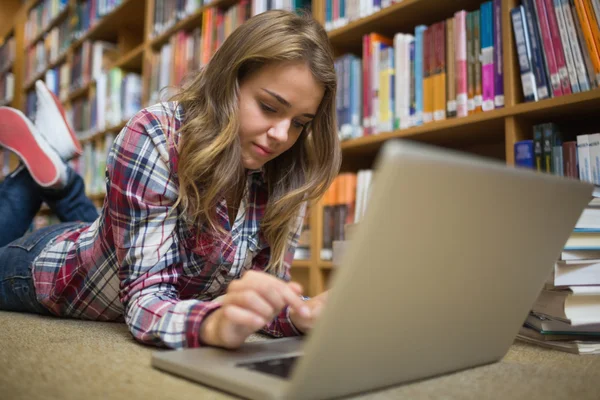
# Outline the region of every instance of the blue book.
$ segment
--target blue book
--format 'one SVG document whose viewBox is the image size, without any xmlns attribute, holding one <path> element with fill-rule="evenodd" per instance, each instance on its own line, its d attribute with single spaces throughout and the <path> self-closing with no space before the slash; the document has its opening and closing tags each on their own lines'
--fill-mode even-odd
<svg viewBox="0 0 600 400">
<path fill-rule="evenodd" d="M 415 82 L 415 112 L 414 125 L 418 126 L 423 124 L 423 83 L 424 73 L 423 69 L 424 65 L 423 60 L 423 53 L 424 33 L 428 27 L 424 25 L 420 25 L 415 28 L 415 68 L 414 72 Z"/>
<path fill-rule="evenodd" d="M 527 167 L 525 168 L 535 169 L 535 165 L 534 146 L 533 140 L 525 140 L 514 143 L 514 153 L 515 165 L 521 167 Z"/>
<path fill-rule="evenodd" d="M 532 68 L 531 53 L 531 49 L 527 33 L 527 24 L 525 16 L 525 12 L 523 6 L 519 6 L 511 10 L 511 16 L 517 51 L 518 58 L 521 75 L 522 88 L 525 101 L 535 101 L 538 99 L 537 94 L 535 77 Z"/>
<path fill-rule="evenodd" d="M 537 100 L 542 100 L 550 97 L 550 83 L 547 75 L 540 32 L 539 32 L 536 14 L 534 9 L 533 0 L 523 0 L 523 5 L 525 13 L 527 24 L 526 34 L 530 43 L 531 49 L 531 55 L 533 71 L 535 76 L 537 91 Z"/>
</svg>

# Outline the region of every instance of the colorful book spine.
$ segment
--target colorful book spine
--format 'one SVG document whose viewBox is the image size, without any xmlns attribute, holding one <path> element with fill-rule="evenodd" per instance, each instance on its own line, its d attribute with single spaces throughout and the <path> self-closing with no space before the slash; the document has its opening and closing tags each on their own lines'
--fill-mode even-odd
<svg viewBox="0 0 600 400">
<path fill-rule="evenodd" d="M 554 9 L 553 0 L 545 0 L 543 5 L 545 8 L 545 12 L 549 26 L 554 52 L 562 88 L 563 94 L 571 94 L 572 90 L 571 85 L 568 67 L 565 57 L 565 50 L 562 43 L 561 38 L 560 30 Z"/>
<path fill-rule="evenodd" d="M 415 70 L 414 74 L 415 78 L 415 110 L 414 125 L 418 126 L 423 124 L 424 100 L 424 34 L 427 29 L 423 24 L 415 28 Z"/>
<path fill-rule="evenodd" d="M 447 94 L 447 103 L 446 107 L 447 115 L 450 118 L 456 116 L 456 76 L 455 72 L 456 64 L 455 66 L 454 37 L 454 19 L 449 17 L 446 21 L 446 59 L 447 77 L 446 82 L 447 86 L 446 90 Z"/>
<path fill-rule="evenodd" d="M 521 167 L 535 169 L 535 160 L 534 151 L 533 140 L 525 140 L 514 143 L 514 153 L 515 165 Z"/>
<path fill-rule="evenodd" d="M 435 57 L 434 80 L 434 113 L 433 117 L 435 121 L 443 120 L 446 119 L 446 82 L 447 78 L 446 69 L 445 47 L 446 43 L 446 30 L 445 21 L 441 21 L 435 25 L 436 27 L 434 31 L 434 51 Z"/>
<path fill-rule="evenodd" d="M 537 100 L 541 100 L 549 98 L 551 94 L 551 90 L 542 49 L 542 44 L 537 21 L 536 21 L 534 5 L 534 0 L 523 0 L 523 6 L 525 11 L 527 26 L 526 32 L 531 47 L 532 65 L 536 83 L 536 90 Z"/>
<path fill-rule="evenodd" d="M 588 25 L 591 32 L 591 41 L 593 45 L 593 49 L 594 55 L 592 55 L 592 60 L 597 59 L 600 64 L 600 27 L 597 20 L 591 4 L 590 0 L 577 0 L 575 5 L 582 3 L 583 11 L 586 16 Z M 596 69 L 596 81 L 600 84 L 600 72 Z M 592 53 L 592 49 L 590 49 L 590 53 Z M 586 32 L 584 29 L 584 34 Z M 582 24 L 583 26 L 583 19 Z"/>
<path fill-rule="evenodd" d="M 469 114 L 474 113 L 475 109 L 475 56 L 476 52 L 474 42 L 474 12 L 468 12 L 466 18 L 467 51 L 467 101 L 468 110 Z"/>
<path fill-rule="evenodd" d="M 568 37 L 573 56 L 574 65 L 576 70 L 577 78 L 579 85 L 581 91 L 587 91 L 591 88 L 586 69 L 586 64 L 583 55 L 581 47 L 579 43 L 578 35 L 569 3 L 569 0 L 559 0 L 564 19 Z"/>
<path fill-rule="evenodd" d="M 483 99 L 482 94 L 482 67 L 480 55 L 481 53 L 481 40 L 480 17 L 480 10 L 475 10 L 473 13 L 473 43 L 474 65 L 474 84 L 475 88 L 474 99 L 474 112 L 481 112 Z"/>
<path fill-rule="evenodd" d="M 577 71 L 574 62 L 573 52 L 567 28 L 561 0 L 553 0 L 554 13 L 558 24 L 558 29 L 560 33 L 560 37 L 563 47 L 568 73 L 568 78 L 571 84 L 571 89 L 573 93 L 577 93 L 581 91 L 577 75 Z"/>
<path fill-rule="evenodd" d="M 502 0 L 493 0 L 494 26 L 494 85 L 495 95 L 494 99 L 495 107 L 498 108 L 504 107 L 504 89 L 503 62 L 502 19 Z"/>
<path fill-rule="evenodd" d="M 434 32 L 433 25 L 432 25 L 424 32 L 423 39 L 423 123 L 428 123 L 433 121 L 433 77 L 432 70 L 433 42 Z"/>
<path fill-rule="evenodd" d="M 372 132 L 371 127 L 371 68 L 371 38 L 369 34 L 363 36 L 363 46 L 362 50 L 363 68 L 363 109 L 363 120 L 364 134 L 369 136 Z"/>
<path fill-rule="evenodd" d="M 468 114 L 468 93 L 467 70 L 467 53 L 466 22 L 467 12 L 463 10 L 455 13 L 454 26 L 455 48 L 456 66 L 455 70 L 456 78 L 456 91 L 457 113 L 457 117 L 466 117 Z"/>
<path fill-rule="evenodd" d="M 482 108 L 483 111 L 490 111 L 495 108 L 494 103 L 495 94 L 494 67 L 493 12 L 493 5 L 492 0 L 482 4 L 480 13 L 481 19 L 480 25 L 481 27 L 481 54 L 483 95 Z"/>
<path fill-rule="evenodd" d="M 410 106 L 409 110 L 410 114 L 410 126 L 416 126 L 416 64 L 415 60 L 416 56 L 416 40 L 414 36 L 410 43 L 409 50 L 411 79 L 410 80 L 410 93 L 409 102 Z"/>
<path fill-rule="evenodd" d="M 540 125 L 535 125 L 533 128 L 534 155 L 535 159 L 535 169 L 540 172 L 543 172 L 545 169 L 544 159 L 543 144 L 543 131 Z"/>
<path fill-rule="evenodd" d="M 575 179 L 579 179 L 579 173 L 577 159 L 577 141 L 568 141 L 563 143 L 564 176 Z"/>
<path fill-rule="evenodd" d="M 511 10 L 511 16 L 514 34 L 517 48 L 517 52 L 521 76 L 522 88 L 525 101 L 537 101 L 537 96 L 536 85 L 531 63 L 531 48 L 526 33 L 526 26 L 525 13 L 522 5 Z"/>
<path fill-rule="evenodd" d="M 578 10 L 574 0 L 569 0 L 569 4 L 573 18 L 573 20 L 577 34 L 579 43 L 581 48 L 583 58 L 585 62 L 585 66 L 589 82 L 591 87 L 596 87 L 598 83 L 597 81 L 596 66 L 596 62 L 592 60 L 592 54 L 590 53 L 590 49 L 586 34 L 584 34 L 582 25 Z"/>
<path fill-rule="evenodd" d="M 544 0 L 534 0 L 534 6 L 538 24 L 539 24 L 540 32 L 547 68 L 549 72 L 552 94 L 555 97 L 563 95 L 561 79 L 556 59 L 549 23 L 545 11 Z"/>
</svg>

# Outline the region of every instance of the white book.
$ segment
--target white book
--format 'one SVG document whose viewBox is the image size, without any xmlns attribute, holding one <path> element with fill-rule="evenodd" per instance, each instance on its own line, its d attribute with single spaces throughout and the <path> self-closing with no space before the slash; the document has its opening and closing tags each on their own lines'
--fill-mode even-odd
<svg viewBox="0 0 600 400">
<path fill-rule="evenodd" d="M 587 73 L 585 61 L 583 57 L 582 50 L 579 43 L 577 31 L 573 17 L 572 11 L 568 0 L 561 0 L 561 6 L 564 16 L 565 23 L 569 38 L 569 43 L 571 47 L 575 67 L 581 91 L 586 91 L 590 89 L 590 84 Z"/>
<path fill-rule="evenodd" d="M 404 87 L 405 67 L 404 59 L 405 55 L 405 46 L 406 48 L 405 34 L 398 33 L 394 35 L 394 42 L 395 72 L 394 91 L 396 98 L 394 105 L 394 127 L 400 127 L 402 124 L 403 115 L 404 95 L 403 91 Z"/>
<path fill-rule="evenodd" d="M 364 190 L 365 180 L 365 170 L 359 170 L 357 174 L 356 197 L 355 214 L 354 219 L 354 223 L 358 223 L 361 219 L 362 213 L 361 214 L 363 202 L 362 191 Z"/>
<path fill-rule="evenodd" d="M 600 285 L 600 260 L 564 260 L 556 262 L 553 274 L 553 285 L 556 286 Z"/>
<path fill-rule="evenodd" d="M 590 157 L 589 146 L 589 135 L 577 135 L 577 153 L 579 173 L 580 179 L 587 182 L 593 182 L 591 175 Z"/>
<path fill-rule="evenodd" d="M 588 136 L 589 144 L 588 142 L 589 155 L 589 159 L 591 172 L 592 182 L 596 185 L 600 185 L 600 134 L 590 134 Z"/>
</svg>

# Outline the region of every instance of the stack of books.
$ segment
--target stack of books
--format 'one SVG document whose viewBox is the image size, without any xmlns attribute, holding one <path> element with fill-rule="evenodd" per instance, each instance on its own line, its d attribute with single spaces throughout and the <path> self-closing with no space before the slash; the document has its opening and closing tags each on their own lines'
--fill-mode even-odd
<svg viewBox="0 0 600 400">
<path fill-rule="evenodd" d="M 518 335 L 519 339 L 544 346 L 578 354 L 600 354 L 600 198 L 594 197 L 582 214 L 564 248 L 544 288 L 533 305 L 532 309 Z M 600 192 L 594 194 L 600 197 Z"/>
</svg>

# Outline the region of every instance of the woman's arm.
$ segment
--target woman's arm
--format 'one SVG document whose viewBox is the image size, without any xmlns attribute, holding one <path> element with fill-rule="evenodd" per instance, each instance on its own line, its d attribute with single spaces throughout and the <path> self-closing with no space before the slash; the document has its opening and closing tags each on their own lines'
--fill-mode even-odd
<svg viewBox="0 0 600 400">
<path fill-rule="evenodd" d="M 112 233 L 115 242 L 120 282 L 120 299 L 125 308 L 125 320 L 133 336 L 143 343 L 174 348 L 195 347 L 201 345 L 199 337 L 200 326 L 207 315 L 219 307 L 218 303 L 193 300 L 181 301 L 178 296 L 178 279 L 183 273 L 179 250 L 180 242 L 176 232 L 178 215 L 174 207 L 178 194 L 178 188 L 169 165 L 169 155 L 166 135 L 172 133 L 163 131 L 169 124 L 164 122 L 171 116 L 161 114 L 158 106 L 153 113 L 143 109 L 131 120 L 118 137 L 107 161 L 107 178 L 109 182 L 107 197 Z"/>
</svg>

